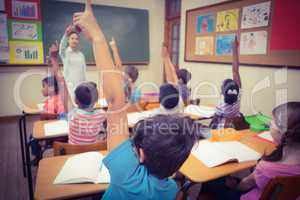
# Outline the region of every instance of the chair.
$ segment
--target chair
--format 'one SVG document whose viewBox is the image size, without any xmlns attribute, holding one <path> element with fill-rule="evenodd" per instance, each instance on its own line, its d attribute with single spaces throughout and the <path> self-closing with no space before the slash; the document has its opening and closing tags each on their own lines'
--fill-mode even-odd
<svg viewBox="0 0 300 200">
<path fill-rule="evenodd" d="M 300 199 L 300 175 L 296 176 L 278 177 L 273 178 L 270 181 L 266 186 L 260 198 L 260 200 L 296 200 Z"/>
<path fill-rule="evenodd" d="M 82 153 L 90 151 L 96 151 L 107 150 L 107 146 L 106 141 L 101 141 L 91 144 L 82 144 L 78 145 L 65 143 L 55 141 L 53 144 L 54 156 L 64 155 L 71 154 L 75 154 Z"/>
</svg>

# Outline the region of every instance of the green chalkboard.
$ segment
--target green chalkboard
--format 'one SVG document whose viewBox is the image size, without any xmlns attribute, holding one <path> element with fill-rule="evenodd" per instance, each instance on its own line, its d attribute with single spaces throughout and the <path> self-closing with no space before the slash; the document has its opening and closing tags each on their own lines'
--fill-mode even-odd
<svg viewBox="0 0 300 200">
<path fill-rule="evenodd" d="M 107 40 L 110 40 L 113 36 L 117 42 L 119 48 L 121 59 L 124 64 L 144 64 L 149 63 L 149 18 L 147 10 L 116 7 L 99 5 L 92 5 L 94 14 L 97 19 L 98 23 L 100 23 Z M 84 4 L 82 3 L 65 2 L 52 0 L 42 0 L 42 13 L 43 39 L 44 51 L 47 55 L 50 44 L 58 40 L 60 40 L 66 28 L 72 21 L 73 13 L 84 11 Z M 86 58 L 86 62 L 89 64 L 95 64 L 91 45 L 82 35 L 80 46 Z"/>
</svg>

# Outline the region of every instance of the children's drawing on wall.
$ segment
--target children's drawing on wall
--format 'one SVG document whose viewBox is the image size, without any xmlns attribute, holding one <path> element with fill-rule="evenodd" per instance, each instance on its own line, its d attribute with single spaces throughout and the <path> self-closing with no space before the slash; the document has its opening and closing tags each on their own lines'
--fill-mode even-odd
<svg viewBox="0 0 300 200">
<path fill-rule="evenodd" d="M 214 30 L 214 16 L 211 14 L 207 14 L 209 15 L 202 15 L 197 17 L 197 32 L 200 33 L 206 33 L 213 32 Z"/>
<path fill-rule="evenodd" d="M 11 39 L 24 40 L 41 40 L 41 27 L 39 23 L 31 23 L 19 21 L 11 21 L 9 24 L 9 30 Z"/>
<path fill-rule="evenodd" d="M 195 55 L 213 55 L 214 39 L 212 36 L 204 36 L 202 37 L 196 37 L 195 51 Z"/>
<path fill-rule="evenodd" d="M 269 1 L 270 2 L 266 2 L 253 5 L 244 7 L 242 13 L 241 27 L 242 29 L 260 27 L 267 26 L 269 22 L 270 14 L 270 10 L 271 2 Z"/>
<path fill-rule="evenodd" d="M 235 34 L 227 34 L 225 35 L 218 35 L 216 39 L 216 55 L 231 55 L 232 53 L 232 44 L 235 38 Z"/>
<path fill-rule="evenodd" d="M 7 23 L 7 15 L 3 13 L 0 13 L 0 62 L 7 63 L 8 61 L 8 53 L 9 49 L 8 42 Z"/>
<path fill-rule="evenodd" d="M 218 32 L 230 31 L 237 30 L 238 28 L 238 24 L 239 10 L 237 9 L 230 9 L 232 10 L 228 10 L 222 11 L 217 13 L 217 17 L 216 30 Z"/>
<path fill-rule="evenodd" d="M 267 31 L 256 31 L 254 32 L 249 32 L 241 33 L 240 48 L 240 54 L 243 55 L 265 54 L 266 54 L 267 48 Z"/>
<path fill-rule="evenodd" d="M 10 47 L 9 52 L 9 63 L 14 64 L 42 64 L 44 60 L 43 55 L 43 47 L 42 42 L 29 42 L 21 41 L 23 42 L 14 41 L 10 41 L 9 44 Z"/>
<path fill-rule="evenodd" d="M 12 1 L 12 16 L 16 18 L 34 19 L 38 19 L 38 9 L 37 2 L 29 2 L 14 0 L 16 1 Z"/>
</svg>

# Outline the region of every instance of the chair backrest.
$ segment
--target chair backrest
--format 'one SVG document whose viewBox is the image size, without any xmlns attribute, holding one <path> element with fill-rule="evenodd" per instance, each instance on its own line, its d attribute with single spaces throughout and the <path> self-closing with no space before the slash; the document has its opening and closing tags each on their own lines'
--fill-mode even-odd
<svg viewBox="0 0 300 200">
<path fill-rule="evenodd" d="M 278 177 L 271 179 L 264 189 L 262 194 L 260 198 L 260 200 L 296 200 L 300 199 L 300 175 L 296 176 Z"/>
<path fill-rule="evenodd" d="M 55 141 L 53 144 L 54 156 L 64 155 L 71 154 L 75 154 L 82 153 L 90 151 L 96 151 L 107 150 L 107 146 L 106 141 L 97 142 L 92 144 L 82 144 L 78 145 L 65 143 Z"/>
</svg>

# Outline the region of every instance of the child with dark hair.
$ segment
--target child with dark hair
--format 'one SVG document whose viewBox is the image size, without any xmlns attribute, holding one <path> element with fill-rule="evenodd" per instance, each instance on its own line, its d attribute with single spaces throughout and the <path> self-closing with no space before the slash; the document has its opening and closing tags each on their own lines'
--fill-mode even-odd
<svg viewBox="0 0 300 200">
<path fill-rule="evenodd" d="M 129 139 L 127 115 L 126 109 L 124 109 L 125 103 L 125 97 L 122 85 L 123 79 L 119 72 L 119 68 L 115 68 L 103 33 L 95 18 L 89 1 L 87 1 L 86 8 L 83 13 L 75 13 L 73 19 L 75 24 L 79 26 L 92 43 L 94 47 L 94 55 L 96 64 L 100 71 L 114 71 L 103 76 L 103 87 L 105 96 L 108 100 L 109 105 L 107 117 L 108 124 L 107 143 L 109 154 L 104 158 L 103 162 L 108 169 L 111 177 L 111 182 L 102 199 L 117 200 L 117 199 L 146 200 L 174 200 L 178 190 L 175 182 L 168 177 L 177 171 L 189 155 L 196 140 L 193 128 L 194 124 L 192 120 L 176 116 L 158 116 L 140 121 L 134 128 L 134 135 L 133 139 Z"/>
<path fill-rule="evenodd" d="M 300 175 L 300 102 L 287 102 L 289 103 L 282 104 L 273 109 L 272 114 L 272 118 L 270 130 L 272 138 L 277 145 L 276 149 L 268 155 L 264 155 L 257 165 L 254 171 L 248 176 L 244 178 L 238 183 L 236 179 L 228 177 L 223 179 L 218 180 L 218 185 L 214 184 L 211 189 L 222 199 L 227 200 L 235 200 L 239 199 L 244 200 L 259 200 L 264 189 L 271 179 L 278 176 L 293 176 Z"/>
<path fill-rule="evenodd" d="M 158 111 L 158 114 L 169 114 L 169 115 L 181 113 L 182 111 L 180 106 L 178 106 L 180 102 L 180 97 L 178 89 L 173 85 L 167 83 L 160 86 L 159 96 L 160 108 L 156 111 Z"/>
<path fill-rule="evenodd" d="M 101 109 L 97 110 L 93 108 L 98 99 L 98 94 L 97 85 L 92 82 L 83 82 L 77 86 L 74 92 L 75 94 L 75 102 L 78 107 L 73 109 L 68 115 L 69 127 L 69 133 L 68 138 L 70 144 L 88 144 L 95 143 L 98 139 L 100 132 L 104 130 L 103 124 L 105 120 L 104 113 Z M 55 55 L 58 50 L 58 46 L 53 44 L 48 52 L 51 52 L 50 57 L 51 62 L 53 71 L 59 82 L 64 91 L 67 91 L 65 82 L 64 78 L 60 72 L 57 58 Z M 69 94 L 63 95 L 69 98 L 64 98 L 66 107 L 72 107 L 72 103 L 70 105 Z"/>
<path fill-rule="evenodd" d="M 210 125 L 210 128 L 215 129 L 219 129 L 233 126 L 232 123 L 232 119 L 236 117 L 240 116 L 241 87 L 241 83 L 239 71 L 239 65 L 238 46 L 238 42 L 236 37 L 233 43 L 233 60 L 232 67 L 233 79 L 225 79 L 222 84 L 221 89 L 222 94 L 224 98 L 223 103 L 217 106 L 216 114 L 215 115 Z"/>
<path fill-rule="evenodd" d="M 124 81 L 124 87 L 125 95 L 127 102 L 134 103 L 138 102 L 141 98 L 142 97 L 142 93 L 141 90 L 136 87 L 135 88 L 135 83 L 138 78 L 139 74 L 139 73 L 138 69 L 134 66 L 133 65 L 129 65 L 124 67 L 125 78 Z M 109 44 L 112 50 L 113 56 L 115 62 L 115 66 L 118 67 L 123 67 L 122 62 L 120 57 L 118 48 L 115 40 L 113 37 Z"/>
<path fill-rule="evenodd" d="M 67 87 L 73 103 L 74 103 L 74 91 L 78 85 L 86 80 L 86 64 L 84 54 L 80 51 L 79 47 L 80 43 L 80 37 L 79 33 L 76 29 L 75 26 L 69 25 L 66 30 L 61 40 L 59 50 L 59 54 L 62 60 L 63 64 L 63 72 L 67 85 Z"/>
<path fill-rule="evenodd" d="M 45 120 L 48 119 L 55 119 L 59 117 L 61 115 L 65 113 L 65 111 L 63 103 L 59 94 L 59 90 L 57 81 L 55 77 L 54 76 L 50 76 L 45 78 L 42 81 L 42 87 L 43 85 L 42 92 L 43 96 L 48 98 L 44 101 L 44 103 L 43 110 L 41 115 L 41 119 Z"/>
<path fill-rule="evenodd" d="M 173 84 L 177 87 L 181 98 L 180 99 L 186 104 L 188 104 L 190 100 L 191 89 L 187 86 L 187 85 L 191 78 L 191 73 L 186 69 L 180 69 L 176 71 L 174 66 L 170 58 L 167 47 L 164 45 L 163 44 L 162 51 L 162 55 L 164 66 L 166 77 L 167 82 L 171 84 Z"/>
</svg>

